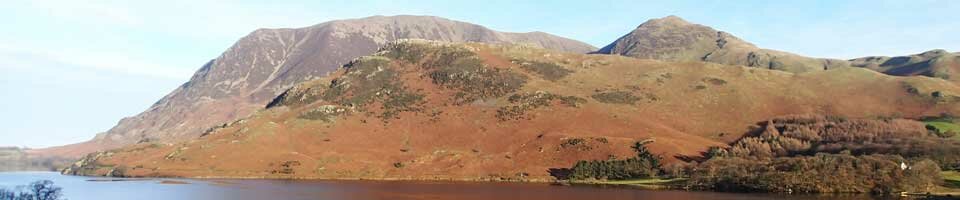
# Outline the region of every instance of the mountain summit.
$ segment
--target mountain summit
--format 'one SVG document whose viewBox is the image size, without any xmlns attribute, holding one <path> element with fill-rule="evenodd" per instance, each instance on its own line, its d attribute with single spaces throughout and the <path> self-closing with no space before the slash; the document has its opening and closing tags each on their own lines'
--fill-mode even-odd
<svg viewBox="0 0 960 200">
<path fill-rule="evenodd" d="M 88 142 L 42 150 L 44 154 L 77 156 L 94 151 L 142 142 L 158 141 L 174 141 L 195 138 L 208 128 L 245 117 L 265 104 L 277 95 L 299 82 L 324 76 L 352 59 L 376 52 L 379 47 L 390 42 L 403 39 L 423 39 L 452 42 L 510 43 L 527 45 L 568 52 L 583 53 L 594 51 L 595 47 L 581 42 L 540 32 L 522 33 L 498 32 L 479 25 L 430 16 L 375 16 L 366 18 L 331 21 L 308 27 L 292 29 L 259 29 L 242 38 L 220 56 L 207 63 L 194 74 L 190 80 L 161 99 L 145 111 L 135 116 L 123 119 L 113 128 Z"/>
<path fill-rule="evenodd" d="M 808 72 L 847 67 L 860 67 L 895 76 L 924 76 L 938 78 L 957 82 L 960 71 L 960 54 L 937 49 L 914 55 L 893 57 L 877 56 L 866 57 L 847 60 L 812 58 L 775 50 L 763 49 L 723 31 L 719 31 L 707 26 L 691 23 L 677 16 L 668 16 L 663 18 L 653 19 L 641 24 L 634 30 L 594 53 L 623 55 L 631 57 L 679 62 L 698 61 L 772 69 L 793 72 Z"/>
<path fill-rule="evenodd" d="M 838 60 L 811 58 L 773 50 L 763 49 L 723 31 L 719 31 L 707 26 L 691 23 L 677 16 L 668 16 L 663 18 L 653 19 L 639 25 L 636 29 L 597 51 L 596 53 L 621 55 L 640 58 L 670 61 L 699 61 L 764 68 L 795 72 L 815 71 L 847 66 L 846 61 Z"/>
</svg>

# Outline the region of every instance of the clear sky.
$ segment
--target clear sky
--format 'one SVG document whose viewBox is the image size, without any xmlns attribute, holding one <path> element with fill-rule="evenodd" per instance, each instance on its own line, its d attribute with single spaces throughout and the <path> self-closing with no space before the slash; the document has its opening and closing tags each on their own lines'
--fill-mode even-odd
<svg viewBox="0 0 960 200">
<path fill-rule="evenodd" d="M 849 58 L 873 55 L 906 55 L 937 48 L 960 52 L 960 1 L 949 0 L 883 1 L 810 1 L 725 1 L 721 0 L 661 1 L 531 1 L 509 0 L 437 1 L 221 1 L 184 0 L 140 1 L 8 0 L 0 4 L 0 99 L 0 146 L 46 147 L 84 141 L 110 128 L 123 117 L 135 115 L 184 82 L 204 63 L 217 56 L 239 38 L 258 28 L 303 27 L 330 20 L 378 15 L 432 15 L 479 24 L 496 30 L 515 32 L 542 31 L 583 41 L 598 47 L 606 45 L 648 19 L 674 15 L 736 35 L 761 47 L 782 50 L 816 57 Z"/>
</svg>

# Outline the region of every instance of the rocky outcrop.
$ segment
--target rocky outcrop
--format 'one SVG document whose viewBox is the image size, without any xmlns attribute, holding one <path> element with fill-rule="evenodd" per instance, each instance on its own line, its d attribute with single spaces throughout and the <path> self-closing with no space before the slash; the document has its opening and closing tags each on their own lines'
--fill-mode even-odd
<svg viewBox="0 0 960 200">
<path fill-rule="evenodd" d="M 87 155 L 76 161 L 72 164 L 68 166 L 61 170 L 61 174 L 70 175 L 82 175 L 95 173 L 99 169 L 103 167 L 97 164 L 96 161 L 101 158 L 108 156 L 108 153 L 100 151 L 102 152 L 91 153 Z"/>
</svg>

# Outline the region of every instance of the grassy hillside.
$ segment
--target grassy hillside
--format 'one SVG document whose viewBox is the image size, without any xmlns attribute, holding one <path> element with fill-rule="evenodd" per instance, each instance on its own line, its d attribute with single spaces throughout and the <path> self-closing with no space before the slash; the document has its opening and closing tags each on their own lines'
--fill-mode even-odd
<svg viewBox="0 0 960 200">
<path fill-rule="evenodd" d="M 301 83 L 274 99 L 266 108 L 245 119 L 212 128 L 197 140 L 173 144 L 147 143 L 91 155 L 65 172 L 73 174 L 127 176 L 248 177 L 295 178 L 505 180 L 545 181 L 554 179 L 547 171 L 552 168 L 568 167 L 579 160 L 603 160 L 633 156 L 630 145 L 639 140 L 651 139 L 650 150 L 663 156 L 668 163 L 699 154 L 712 146 L 724 146 L 746 134 L 750 125 L 780 115 L 809 113 L 870 118 L 898 116 L 916 118 L 944 113 L 960 113 L 959 100 L 960 88 L 948 81 L 924 77 L 893 77 L 865 69 L 852 68 L 797 74 L 780 71 L 697 62 L 674 63 L 609 55 L 588 55 L 564 53 L 525 46 L 441 43 L 421 41 L 406 41 L 390 45 L 373 55 L 357 59 L 330 76 Z"/>
</svg>

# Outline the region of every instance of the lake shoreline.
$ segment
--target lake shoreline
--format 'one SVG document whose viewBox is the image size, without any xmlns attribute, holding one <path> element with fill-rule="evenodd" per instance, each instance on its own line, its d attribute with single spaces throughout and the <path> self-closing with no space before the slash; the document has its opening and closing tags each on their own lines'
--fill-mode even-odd
<svg viewBox="0 0 960 200">
<path fill-rule="evenodd" d="M 502 179 L 490 178 L 486 179 L 472 178 L 444 178 L 440 177 L 428 178 L 368 178 L 324 177 L 278 177 L 256 176 L 191 176 L 187 177 L 169 176 L 148 176 L 126 177 L 94 176 L 60 174 L 64 176 L 75 176 L 79 177 L 135 179 L 141 178 L 154 179 L 185 179 L 201 181 L 257 180 L 286 181 L 320 181 L 324 182 L 345 181 L 378 182 L 432 183 L 467 184 L 502 183 L 541 184 L 564 187 L 587 187 L 618 188 L 636 190 L 659 191 L 706 192 L 734 194 L 763 194 L 797 196 L 797 197 L 813 195 L 817 196 L 850 195 L 866 195 L 878 197 L 908 196 L 930 198 L 955 198 L 960 196 L 960 191 L 947 191 L 927 193 L 904 192 L 897 194 L 889 194 L 881 195 L 865 193 L 788 193 L 766 192 L 738 192 L 707 190 L 696 190 L 685 188 L 678 184 L 686 180 L 681 178 L 677 179 L 649 179 L 606 181 L 595 180 L 587 181 L 560 180 L 539 178 L 531 179 Z"/>
<path fill-rule="evenodd" d="M 817 198 L 826 197 L 832 198 L 859 197 L 854 199 L 861 199 L 865 197 L 881 199 L 897 195 L 890 195 L 885 196 L 877 195 L 851 193 L 819 194 L 797 193 L 793 194 L 775 193 L 726 192 L 703 190 L 690 190 L 679 187 L 669 187 L 668 185 L 677 183 L 683 179 L 656 179 L 605 181 L 536 181 L 498 180 L 440 179 L 360 178 L 323 179 L 319 178 L 264 178 L 252 177 L 234 178 L 222 176 L 214 177 L 210 176 L 202 177 L 139 177 L 135 178 L 115 177 L 66 175 L 53 172 L 32 172 L 0 172 L 0 175 L 9 174 L 29 176 L 33 175 L 39 177 L 47 176 L 56 179 L 71 179 L 94 184 L 149 184 L 170 185 L 166 187 L 175 187 L 179 185 L 238 187 L 251 184 L 251 182 L 272 185 L 271 187 L 285 188 L 289 185 L 378 185 L 384 184 L 431 188 L 436 187 L 473 187 L 506 188 L 518 187 L 523 188 L 557 188 L 549 190 L 595 190 L 599 189 L 605 193 L 617 194 L 641 192 L 687 193 L 738 196 L 742 195 L 751 196 L 768 196 L 774 199 L 787 198 L 807 199 L 812 196 Z M 913 197 L 956 197 L 957 193 L 934 193 L 929 195 L 924 193 L 907 193 Z M 92 181 L 99 179 L 107 179 L 119 181 Z M 124 181 L 130 179 L 135 179 L 140 181 Z M 196 187 L 194 186 L 180 186 L 184 187 Z"/>
</svg>

